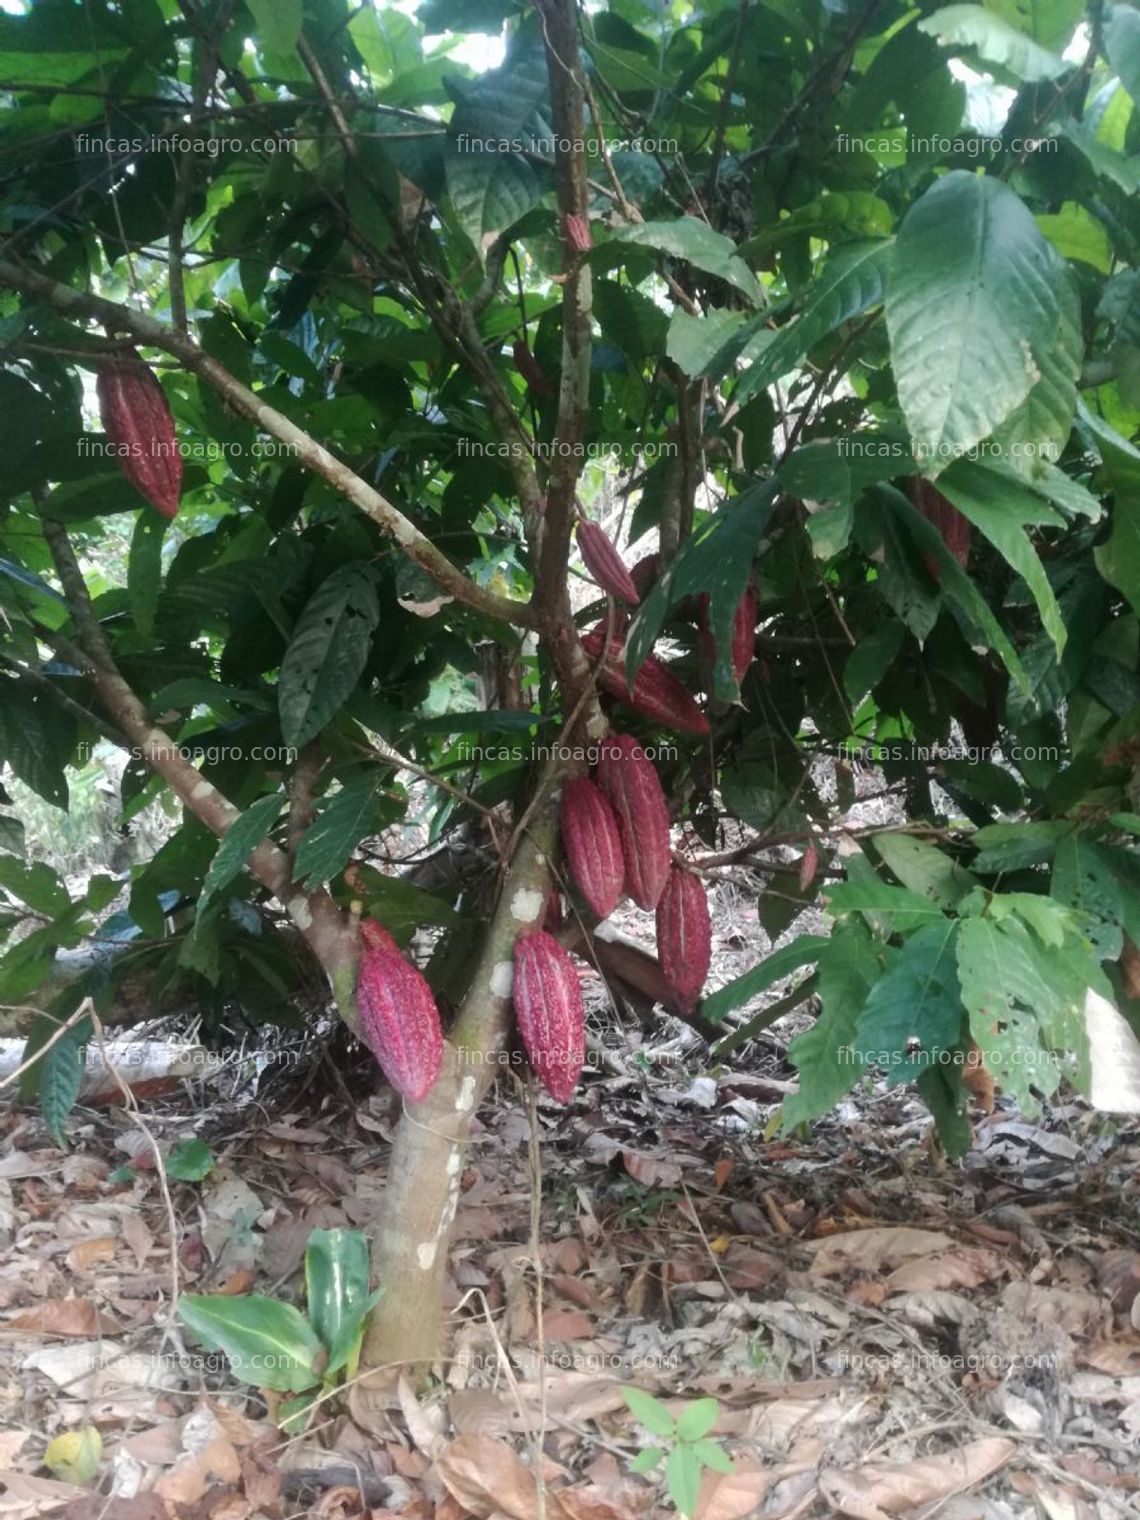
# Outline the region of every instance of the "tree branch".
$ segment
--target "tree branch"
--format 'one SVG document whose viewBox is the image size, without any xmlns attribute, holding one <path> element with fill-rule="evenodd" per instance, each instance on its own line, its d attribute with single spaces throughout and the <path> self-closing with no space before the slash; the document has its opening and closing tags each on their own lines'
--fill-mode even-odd
<svg viewBox="0 0 1140 1520">
<path fill-rule="evenodd" d="M 72 289 L 35 270 L 0 259 L 0 284 L 45 300 L 62 314 L 91 318 L 131 336 L 143 344 L 168 352 L 219 392 L 235 410 L 288 447 L 295 459 L 324 479 L 374 521 L 450 596 L 484 615 L 530 628 L 537 625 L 537 613 L 526 603 L 498 595 L 475 584 L 388 500 L 304 431 L 258 397 L 188 337 L 151 318 L 112 301 Z"/>
</svg>

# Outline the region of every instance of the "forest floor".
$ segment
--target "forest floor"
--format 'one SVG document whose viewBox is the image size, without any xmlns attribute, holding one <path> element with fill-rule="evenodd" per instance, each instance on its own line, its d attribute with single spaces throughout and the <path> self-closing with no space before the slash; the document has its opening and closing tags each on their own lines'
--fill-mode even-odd
<svg viewBox="0 0 1140 1520">
<path fill-rule="evenodd" d="M 314 1227 L 375 1227 L 395 1114 L 367 1067 L 309 1044 L 234 1057 L 205 1079 L 140 1087 L 130 1108 L 119 1093 L 87 1093 L 72 1116 L 69 1150 L 56 1147 L 37 1112 L 14 1107 L 0 1118 L 0 1517 L 64 1514 L 70 1520 L 232 1520 L 405 1515 L 434 1520 L 649 1520 L 674 1514 L 661 1471 L 631 1473 L 634 1458 L 655 1440 L 631 1413 L 621 1390 L 634 1384 L 672 1408 L 711 1395 L 720 1405 L 711 1440 L 732 1459 L 732 1474 L 705 1473 L 698 1520 L 906 1516 L 961 1520 L 1059 1520 L 1140 1515 L 1140 1125 L 1066 1103 L 1029 1124 L 1003 1104 L 974 1118 L 974 1146 L 962 1162 L 947 1162 L 930 1142 L 928 1115 L 910 1090 L 867 1081 L 805 1140 L 765 1134 L 796 1073 L 785 1064 L 786 1020 L 732 1056 L 732 1070 L 704 1076 L 699 1040 L 668 1020 L 648 1036 L 642 1061 L 624 1033 L 591 1016 L 601 1058 L 567 1110 L 528 1096 L 509 1076 L 480 1116 L 467 1160 L 450 1264 L 448 1356 L 425 1392 L 393 1376 L 388 1398 L 369 1402 L 367 1422 L 333 1401 L 306 1433 L 281 1435 L 266 1400 L 201 1351 L 170 1309 L 176 1292 L 261 1293 L 303 1302 L 302 1253 Z M 209 1146 L 200 1180 L 177 1181 L 155 1159 L 189 1138 Z M 531 1215 L 538 1153 L 542 1214 Z M 529 1145 L 533 1111 L 541 1144 Z"/>
</svg>

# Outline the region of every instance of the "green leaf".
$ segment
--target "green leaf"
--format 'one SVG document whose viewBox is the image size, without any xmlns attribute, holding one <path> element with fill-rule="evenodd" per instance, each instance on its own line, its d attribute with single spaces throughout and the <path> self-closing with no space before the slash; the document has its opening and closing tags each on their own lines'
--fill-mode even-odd
<svg viewBox="0 0 1140 1520">
<path fill-rule="evenodd" d="M 659 1447 L 648 1447 L 639 1452 L 628 1464 L 628 1472 L 632 1474 L 642 1474 L 652 1470 L 662 1462 L 667 1455 L 666 1449 Z"/>
<path fill-rule="evenodd" d="M 742 312 L 717 308 L 705 315 L 694 315 L 677 307 L 669 323 L 665 353 L 688 375 L 720 379 L 742 353 L 755 342 L 762 346 L 773 338 L 759 325 L 761 318 L 750 319 Z"/>
<path fill-rule="evenodd" d="M 1064 59 L 1050 52 L 988 10 L 973 4 L 955 4 L 941 9 L 918 23 L 918 29 L 936 38 L 941 45 L 957 49 L 969 49 L 985 62 L 1005 68 L 1019 80 L 1029 82 L 1056 78 L 1071 67 Z"/>
<path fill-rule="evenodd" d="M 1092 941 L 1100 959 L 1118 960 L 1122 947 L 1123 898 L 1121 888 L 1113 871 L 1110 857 L 1083 834 L 1075 833 L 1059 841 L 1054 856 L 1050 891 L 1055 900 L 1082 914 L 1081 931 Z"/>
<path fill-rule="evenodd" d="M 216 1166 L 215 1158 L 208 1144 L 199 1138 L 181 1139 L 173 1146 L 166 1160 L 166 1169 L 168 1176 L 177 1181 L 188 1182 L 202 1181 Z"/>
<path fill-rule="evenodd" d="M 373 576 L 367 567 L 349 563 L 329 576 L 310 598 L 300 616 L 281 665 L 278 694 L 282 736 L 285 743 L 299 748 L 320 732 L 353 692 L 367 662 L 373 634 L 379 620 L 379 605 Z"/>
<path fill-rule="evenodd" d="M 772 510 L 776 493 L 775 482 L 767 481 L 754 485 L 708 519 L 696 530 L 642 605 L 627 638 L 626 655 L 627 677 L 631 680 L 656 641 L 671 607 L 688 596 L 709 593 L 709 625 L 716 647 L 715 678 L 716 694 L 731 702 L 738 694 L 731 661 L 732 622 L 746 586 L 760 539 Z"/>
<path fill-rule="evenodd" d="M 619 226 L 605 243 L 598 245 L 595 252 L 612 249 L 615 244 L 648 247 L 672 257 L 682 259 L 739 289 L 756 306 L 762 305 L 764 298 L 762 287 L 746 263 L 738 255 L 736 245 L 731 238 L 717 232 L 705 222 L 693 217 L 685 216 L 673 221 L 652 221 Z"/>
<path fill-rule="evenodd" d="M 11 856 L 0 856 L 0 887 L 37 913 L 52 918 L 66 912 L 71 905 L 67 891 L 55 870 L 44 861 L 27 864 Z"/>
<path fill-rule="evenodd" d="M 626 1386 L 621 1389 L 622 1396 L 636 1419 L 652 1434 L 665 1438 L 671 1438 L 675 1435 L 676 1424 L 666 1405 L 653 1396 L 642 1390 L 631 1386 Z"/>
<path fill-rule="evenodd" d="M 669 1495 L 681 1516 L 688 1520 L 694 1515 L 699 1498 L 701 1478 L 701 1463 L 690 1446 L 679 1443 L 669 1454 L 666 1464 L 666 1484 Z"/>
<path fill-rule="evenodd" d="M 500 68 L 485 71 L 474 84 L 467 83 L 451 115 L 445 147 L 445 164 L 448 195 L 462 229 L 481 252 L 488 234 L 499 233 L 517 222 L 539 202 L 552 176 L 542 160 L 550 160 L 553 130 L 548 119 L 548 86 L 540 49 L 518 48 Z"/>
<path fill-rule="evenodd" d="M 676 1434 L 678 1439 L 687 1442 L 696 1442 L 709 1434 L 715 1426 L 720 1414 L 720 1406 L 716 1399 L 711 1397 L 688 1403 L 678 1417 L 676 1423 Z"/>
<path fill-rule="evenodd" d="M 798 448 L 780 465 L 779 478 L 784 489 L 793 495 L 816 500 L 834 501 L 850 507 L 869 485 L 901 475 L 913 473 L 916 467 L 905 434 L 883 429 L 861 433 L 854 448 L 851 440 L 815 440 Z M 809 532 L 814 533 L 809 517 Z"/>
<path fill-rule="evenodd" d="M 735 1471 L 733 1461 L 718 1442 L 706 1438 L 693 1443 L 694 1454 L 704 1467 L 725 1475 L 730 1475 Z"/>
<path fill-rule="evenodd" d="M 1045 820 L 1031 823 L 1003 823 L 985 826 L 974 834 L 973 842 L 980 852 L 973 862 L 974 870 L 983 874 L 1000 871 L 1011 871 L 1050 860 L 1061 838 L 1071 831 L 1072 824 L 1065 820 Z"/>
<path fill-rule="evenodd" d="M 711 1022 L 718 1022 L 784 977 L 808 964 L 814 963 L 829 943 L 828 938 L 807 934 L 799 936 L 788 945 L 772 953 L 756 966 L 719 989 L 704 1000 L 701 1006 L 702 1017 Z"/>
<path fill-rule="evenodd" d="M 296 46 L 301 32 L 303 17 L 302 0 L 247 0 L 248 8 L 256 23 L 258 32 L 258 41 L 274 54 L 285 55 L 292 53 Z"/>
<path fill-rule="evenodd" d="M 856 704 L 882 680 L 895 662 L 907 633 L 906 625 L 898 619 L 888 618 L 862 637 L 848 657 L 843 670 L 843 689 L 852 703 Z"/>
<path fill-rule="evenodd" d="M 911 835 L 887 832 L 873 835 L 875 851 L 903 885 L 944 909 L 955 909 L 967 892 L 977 884 L 969 871 L 938 849 Z"/>
<path fill-rule="evenodd" d="M 739 403 L 794 369 L 815 345 L 847 321 L 883 301 L 895 246 L 893 239 L 855 245 L 834 253 L 807 291 L 803 313 L 795 322 L 784 326 L 741 378 L 733 398 Z"/>
<path fill-rule="evenodd" d="M 1105 15 L 1103 31 L 1104 48 L 1111 64 L 1134 103 L 1140 104 L 1140 13 L 1133 5 L 1115 4 L 1108 7 Z"/>
<path fill-rule="evenodd" d="M 382 1291 L 369 1294 L 370 1264 L 367 1240 L 362 1231 L 342 1229 L 312 1231 L 305 1255 L 306 1292 L 310 1322 L 330 1355 L 323 1374 L 326 1380 L 348 1363 L 360 1337 L 364 1321 Z"/>
<path fill-rule="evenodd" d="M 17 777 L 52 805 L 67 810 L 69 799 L 65 766 L 71 760 L 78 736 L 75 721 L 44 694 L 26 689 L 18 680 L 0 680 L 0 763 L 7 762 Z"/>
<path fill-rule="evenodd" d="M 854 1045 L 864 1060 L 887 1067 L 889 1087 L 914 1078 L 918 1072 L 950 1058 L 962 1042 L 963 1010 L 956 965 L 956 939 L 960 925 L 944 920 L 912 934 L 868 995 L 857 1024 Z M 911 1041 L 918 1041 L 917 1049 L 908 1048 Z"/>
<path fill-rule="evenodd" d="M 863 1072 L 863 1062 L 856 1057 L 853 1048 L 857 1024 L 867 997 L 882 969 L 870 933 L 861 919 L 839 925 L 819 955 L 819 997 L 822 1011 L 815 1024 L 791 1040 L 787 1055 L 799 1074 L 799 1091 L 786 1097 L 780 1110 L 784 1132 L 827 1114 L 853 1086 Z"/>
<path fill-rule="evenodd" d="M 1123 593 L 1134 610 L 1140 613 L 1140 451 L 1102 419 L 1082 405 L 1079 413 L 1082 422 L 1092 434 L 1113 488 L 1112 526 L 1109 540 L 1094 549 L 1095 562 L 1103 578 Z"/>
<path fill-rule="evenodd" d="M 86 1046 L 91 1034 L 91 1021 L 85 1018 L 65 1035 L 44 1051 L 38 1063 L 40 1104 L 44 1119 L 51 1133 L 61 1147 L 66 1146 L 66 1122 L 78 1098 L 83 1074 Z"/>
<path fill-rule="evenodd" d="M 934 901 L 907 887 L 896 887 L 874 877 L 863 880 L 847 881 L 829 888 L 825 897 L 826 910 L 833 916 L 842 917 L 856 912 L 882 919 L 889 932 L 909 932 L 922 926 L 944 921 L 944 916 Z"/>
<path fill-rule="evenodd" d="M 318 1383 L 325 1351 L 310 1324 L 295 1307 L 260 1295 L 182 1295 L 178 1302 L 179 1314 L 192 1331 L 209 1347 L 224 1352 L 236 1377 L 247 1384 L 284 1392 L 302 1392 Z"/>
<path fill-rule="evenodd" d="M 139 512 L 132 538 L 127 571 L 128 598 L 135 627 L 142 638 L 149 639 L 154 631 L 155 616 L 162 584 L 162 550 L 168 519 L 150 509 Z"/>
<path fill-rule="evenodd" d="M 963 460 L 957 462 L 940 477 L 939 488 L 954 505 L 990 542 L 1027 585 L 1037 605 L 1043 626 L 1053 642 L 1059 658 L 1064 652 L 1067 632 L 1059 606 L 1040 559 L 1025 531 L 1025 526 L 1047 522 L 1063 527 L 1063 520 L 1023 486 L 1020 490 Z"/>
<path fill-rule="evenodd" d="M 280 793 L 272 793 L 257 800 L 232 823 L 221 841 L 204 879 L 197 903 L 196 920 L 201 921 L 214 897 L 232 881 L 245 866 L 252 852 L 267 836 L 285 801 Z"/>
<path fill-rule="evenodd" d="M 302 838 L 297 850 L 293 876 L 311 890 L 329 881 L 343 869 L 358 844 L 370 830 L 373 820 L 377 778 L 369 776 L 351 782 L 327 801 Z"/>
<path fill-rule="evenodd" d="M 86 1426 L 78 1430 L 68 1431 L 50 1441 L 44 1453 L 43 1463 L 58 1481 L 82 1487 L 89 1483 L 97 1473 L 102 1459 L 103 1447 L 101 1435 L 94 1426 Z"/>
<path fill-rule="evenodd" d="M 910 430 L 914 452 L 926 472 L 936 473 L 986 438 L 1026 400 L 1056 339 L 1061 316 L 1061 288 L 1072 278 L 1068 268 L 1043 237 L 1021 199 L 1000 180 L 958 170 L 939 179 L 910 208 L 901 226 L 886 302 L 887 325 L 899 399 Z M 979 16 L 978 7 L 964 7 Z"/>
</svg>

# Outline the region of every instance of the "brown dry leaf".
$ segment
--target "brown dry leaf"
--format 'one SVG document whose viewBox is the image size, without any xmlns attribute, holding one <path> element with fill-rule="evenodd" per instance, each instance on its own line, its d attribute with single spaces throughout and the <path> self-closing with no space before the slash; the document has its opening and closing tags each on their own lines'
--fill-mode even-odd
<svg viewBox="0 0 1140 1520">
<path fill-rule="evenodd" d="M 436 1469 L 441 1480 L 452 1496 L 481 1520 L 488 1520 L 493 1515 L 505 1515 L 514 1520 L 533 1520 L 538 1510 L 536 1477 L 507 1443 L 482 1435 L 463 1435 L 450 1443 L 437 1460 Z M 557 1495 L 549 1490 L 546 1495 L 546 1520 L 570 1520 Z"/>
<path fill-rule="evenodd" d="M 0 1470 L 7 1469 L 12 1463 L 27 1441 L 29 1431 L 0 1431 Z"/>
<path fill-rule="evenodd" d="M 703 1478 L 694 1520 L 744 1520 L 762 1503 L 777 1475 L 776 1471 L 739 1467 L 731 1474 L 718 1474 L 706 1472 Z"/>
<path fill-rule="evenodd" d="M 682 1169 L 677 1163 L 662 1156 L 654 1156 L 626 1149 L 622 1153 L 622 1159 L 628 1174 L 644 1186 L 670 1188 L 679 1186 L 682 1178 Z"/>
<path fill-rule="evenodd" d="M 983 1438 L 937 1456 L 918 1459 L 893 1468 L 884 1464 L 869 1464 L 849 1474 L 826 1468 L 819 1476 L 819 1491 L 839 1513 L 863 1520 L 872 1513 L 894 1514 L 943 1501 L 980 1483 L 1009 1462 L 1017 1451 L 1016 1442 L 1000 1438 Z"/>
<path fill-rule="evenodd" d="M 136 1210 L 125 1208 L 121 1215 L 121 1230 L 123 1239 L 134 1256 L 137 1268 L 143 1269 L 154 1245 L 154 1237 L 141 1216 Z"/>
<path fill-rule="evenodd" d="M 544 1315 L 544 1336 L 548 1342 L 565 1342 L 592 1338 L 596 1332 L 595 1322 L 587 1314 L 574 1310 L 555 1310 Z"/>
<path fill-rule="evenodd" d="M 823 1240 L 802 1242 L 803 1248 L 816 1251 L 811 1269 L 812 1275 L 825 1276 L 855 1269 L 863 1271 L 892 1271 L 908 1261 L 954 1250 L 955 1242 L 951 1237 L 940 1232 L 904 1227 L 887 1226 L 827 1236 Z"/>
<path fill-rule="evenodd" d="M 118 1237 L 110 1234 L 81 1241 L 69 1250 L 65 1259 L 70 1269 L 76 1273 L 86 1273 L 96 1266 L 114 1260 L 118 1245 Z"/>
<path fill-rule="evenodd" d="M 980 1247 L 963 1246 L 948 1252 L 907 1262 L 890 1275 L 887 1285 L 890 1290 L 918 1292 L 976 1287 L 1004 1276 L 1008 1270 L 1007 1264 L 998 1253 Z"/>
<path fill-rule="evenodd" d="M 63 1513 L 62 1520 L 168 1520 L 170 1511 L 157 1496 L 147 1493 L 135 1497 L 88 1495 L 69 1504 Z"/>
<path fill-rule="evenodd" d="M 26 1475 L 12 1470 L 0 1470 L 0 1511 L 7 1520 L 27 1520 L 31 1517 L 57 1510 L 71 1501 L 85 1497 L 85 1492 L 82 1488 L 55 1480 Z"/>
<path fill-rule="evenodd" d="M 89 1300 L 70 1298 L 59 1300 L 47 1300 L 7 1322 L 7 1329 L 38 1335 L 87 1338 L 121 1334 L 122 1326 L 111 1316 L 101 1311 Z"/>
</svg>

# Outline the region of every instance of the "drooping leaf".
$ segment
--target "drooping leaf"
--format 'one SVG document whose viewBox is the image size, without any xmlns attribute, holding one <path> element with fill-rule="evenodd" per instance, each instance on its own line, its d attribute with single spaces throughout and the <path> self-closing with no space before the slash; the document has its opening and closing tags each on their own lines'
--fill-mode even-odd
<svg viewBox="0 0 1140 1520">
<path fill-rule="evenodd" d="M 374 631 L 379 620 L 379 605 L 374 580 L 367 567 L 351 564 L 331 574 L 308 601 L 296 625 L 281 667 L 278 692 L 282 737 L 287 744 L 299 747 L 320 732 L 353 692 L 366 663 Z"/>
</svg>

